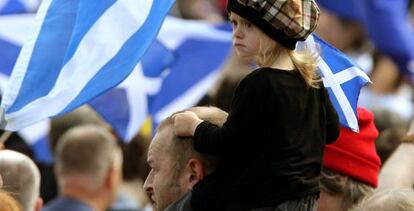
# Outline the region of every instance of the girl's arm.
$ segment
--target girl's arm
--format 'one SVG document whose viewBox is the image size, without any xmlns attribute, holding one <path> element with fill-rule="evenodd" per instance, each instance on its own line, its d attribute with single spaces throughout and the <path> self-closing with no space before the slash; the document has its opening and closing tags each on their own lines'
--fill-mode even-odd
<svg viewBox="0 0 414 211">
<path fill-rule="evenodd" d="M 266 128 L 264 127 L 266 114 L 268 114 L 267 110 L 269 102 L 269 90 L 268 83 L 264 77 L 253 77 L 250 75 L 244 79 L 243 79 L 236 90 L 229 115 L 226 122 L 220 127 L 205 121 L 199 124 L 196 128 L 194 135 L 194 146 L 197 151 L 217 155 L 225 155 L 234 152 L 243 150 L 247 146 L 246 144 L 251 141 L 258 135 L 263 134 Z"/>
</svg>

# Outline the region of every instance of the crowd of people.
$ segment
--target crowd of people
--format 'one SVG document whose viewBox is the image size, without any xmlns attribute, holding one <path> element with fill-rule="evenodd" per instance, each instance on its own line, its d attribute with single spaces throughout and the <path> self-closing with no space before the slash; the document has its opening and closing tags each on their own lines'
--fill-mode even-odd
<svg viewBox="0 0 414 211">
<path fill-rule="evenodd" d="M 214 24 L 229 20 L 233 27 L 233 48 L 221 70 L 221 74 L 214 86 L 195 106 L 175 113 L 164 119 L 150 135 L 141 132 L 127 143 L 89 106 L 83 106 L 69 113 L 51 120 L 49 142 L 54 162 L 50 164 L 35 161 L 30 148 L 22 138 L 14 134 L 0 147 L 0 210 L 10 211 L 57 210 L 86 211 L 90 210 L 133 211 L 216 210 L 245 211 L 372 211 L 414 211 L 414 120 L 412 80 L 406 70 L 401 70 L 401 60 L 396 60 L 395 55 L 379 47 L 377 38 L 373 38 L 365 23 L 357 18 L 368 14 L 348 13 L 324 1 L 302 0 L 178 0 L 170 14 L 187 19 L 201 19 Z M 315 33 L 356 60 L 373 82 L 361 91 L 357 113 L 359 132 L 339 125 L 338 118 L 316 69 L 316 56 L 306 51 L 295 52 L 296 42 L 305 40 L 311 33 Z M 404 12 L 414 14 L 412 1 L 405 1 Z"/>
</svg>

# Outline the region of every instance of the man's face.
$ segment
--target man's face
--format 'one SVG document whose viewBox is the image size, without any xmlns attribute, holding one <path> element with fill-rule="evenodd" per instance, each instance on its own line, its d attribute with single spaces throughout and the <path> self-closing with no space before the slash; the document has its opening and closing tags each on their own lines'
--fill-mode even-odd
<svg viewBox="0 0 414 211">
<path fill-rule="evenodd" d="M 161 131 L 157 132 L 149 147 L 148 156 L 147 160 L 151 170 L 144 184 L 144 188 L 152 203 L 155 211 L 162 211 L 187 192 L 190 191 L 185 184 L 185 179 L 182 172 L 175 168 L 176 160 L 171 149 L 171 144 L 173 141 L 173 132 L 171 127 L 164 127 Z"/>
</svg>

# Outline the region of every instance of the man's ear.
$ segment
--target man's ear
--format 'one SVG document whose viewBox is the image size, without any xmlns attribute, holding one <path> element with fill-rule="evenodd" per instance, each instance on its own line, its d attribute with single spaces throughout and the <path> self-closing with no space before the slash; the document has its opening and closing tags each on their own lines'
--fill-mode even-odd
<svg viewBox="0 0 414 211">
<path fill-rule="evenodd" d="M 191 158 L 187 163 L 187 169 L 189 170 L 188 181 L 191 188 L 201 180 L 205 177 L 204 166 L 202 162 L 198 159 L 194 158 Z"/>
<path fill-rule="evenodd" d="M 117 184 L 117 180 L 119 179 L 117 173 L 117 167 L 116 169 L 115 165 L 113 165 L 108 169 L 107 174 L 105 178 L 105 186 L 110 189 L 113 189 Z"/>
<path fill-rule="evenodd" d="M 36 200 L 35 204 L 34 211 L 41 211 L 43 206 L 43 199 L 40 197 L 39 196 Z"/>
</svg>

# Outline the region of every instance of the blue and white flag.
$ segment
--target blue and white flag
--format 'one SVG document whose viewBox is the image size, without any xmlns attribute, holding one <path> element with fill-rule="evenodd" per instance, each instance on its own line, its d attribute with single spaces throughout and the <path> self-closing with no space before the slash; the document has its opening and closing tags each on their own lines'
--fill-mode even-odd
<svg viewBox="0 0 414 211">
<path fill-rule="evenodd" d="M 121 137 L 128 141 L 137 133 L 145 119 L 149 116 L 153 116 L 153 122 L 156 124 L 172 113 L 193 106 L 204 96 L 215 81 L 220 67 L 226 59 L 231 47 L 231 28 L 221 25 L 217 26 L 200 21 L 183 20 L 167 16 L 162 26 L 156 42 L 153 43 L 129 77 L 116 88 L 91 101 L 90 104 L 107 122 L 111 124 Z M 119 102 L 108 105 L 112 101 Z"/>
<path fill-rule="evenodd" d="M 359 130 L 358 122 L 356 113 L 359 94 L 362 87 L 368 83 L 372 83 L 369 78 L 357 64 L 356 64 L 346 55 L 327 43 L 317 36 L 313 34 L 304 42 L 300 42 L 298 49 L 300 50 L 304 44 L 313 52 L 317 52 L 321 54 L 318 63 L 318 67 L 320 71 L 324 85 L 328 90 L 330 99 L 338 114 L 341 125 L 349 128 L 354 131 L 358 132 Z"/>
<path fill-rule="evenodd" d="M 8 80 L 18 56 L 27 34 L 27 30 L 34 22 L 34 14 L 16 14 L 12 15 L 0 15 L 0 87 L 0 91 L 2 94 L 5 89 Z M 52 162 L 52 157 L 49 148 L 47 140 L 49 129 L 49 120 L 45 120 L 18 131 L 18 133 L 32 149 L 34 154 L 34 160 L 42 162 Z"/>
<path fill-rule="evenodd" d="M 175 0 L 148 0 L 144 1 L 126 0 L 44 0 L 37 15 L 33 33 L 23 47 L 13 71 L 1 103 L 1 127 L 8 130 L 18 130 L 41 120 L 70 111 L 120 83 L 130 74 L 153 41 L 165 16 L 173 4 Z"/>
</svg>

